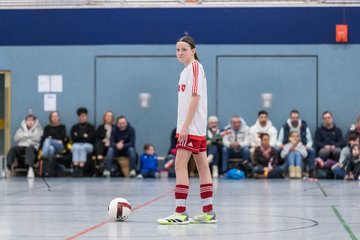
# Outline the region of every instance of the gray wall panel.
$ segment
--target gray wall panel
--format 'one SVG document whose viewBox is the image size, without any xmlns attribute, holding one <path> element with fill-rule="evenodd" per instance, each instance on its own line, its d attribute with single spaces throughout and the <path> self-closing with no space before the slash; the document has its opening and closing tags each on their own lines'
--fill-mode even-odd
<svg viewBox="0 0 360 240">
<path fill-rule="evenodd" d="M 137 139 L 136 143 L 138 152 L 142 153 L 144 143 L 157 143 L 156 148 L 159 153 L 165 153 L 169 148 L 170 130 L 176 126 L 177 100 L 177 85 L 182 66 L 179 64 L 174 56 L 114 56 L 110 57 L 98 57 L 96 63 L 96 120 L 100 123 L 104 112 L 110 109 L 114 112 L 115 116 L 125 115 L 136 130 Z M 139 94 L 145 92 L 150 93 L 151 95 L 149 108 L 141 108 L 139 102 Z"/>
</svg>

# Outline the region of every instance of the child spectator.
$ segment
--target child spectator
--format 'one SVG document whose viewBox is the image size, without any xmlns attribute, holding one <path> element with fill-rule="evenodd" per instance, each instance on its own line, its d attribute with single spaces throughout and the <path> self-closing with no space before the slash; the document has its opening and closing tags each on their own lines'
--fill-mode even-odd
<svg viewBox="0 0 360 240">
<path fill-rule="evenodd" d="M 270 146 L 269 141 L 270 143 L 270 138 L 269 134 L 265 133 L 261 133 L 260 136 L 261 141 L 261 145 L 255 149 L 254 158 L 255 166 L 253 170 L 254 174 L 254 178 L 280 178 L 284 177 L 284 173 L 283 169 L 279 164 L 277 150 L 273 147 Z"/>
<path fill-rule="evenodd" d="M 345 180 L 358 180 L 360 176 L 360 145 L 358 144 L 354 144 L 351 149 L 352 156 L 351 157 L 348 165 L 347 166 L 346 174 L 345 176 Z"/>
<path fill-rule="evenodd" d="M 145 144 L 144 147 L 144 153 L 141 155 L 140 160 L 140 173 L 137 177 L 140 179 L 145 178 L 158 178 L 160 175 L 158 169 L 158 159 L 153 145 L 151 144 Z"/>
<path fill-rule="evenodd" d="M 282 151 L 281 152 L 281 158 L 286 159 L 289 173 L 289 178 L 301 178 L 302 176 L 302 160 L 307 157 L 307 152 L 306 148 L 300 140 L 299 133 L 297 132 L 292 131 L 289 135 L 289 142 L 284 146 Z"/>
<path fill-rule="evenodd" d="M 332 171 L 337 179 L 344 179 L 346 173 L 346 169 L 347 165 L 349 162 L 352 155 L 351 152 L 351 147 L 355 144 L 359 144 L 359 142 L 358 135 L 355 133 L 350 133 L 348 137 L 347 147 L 346 145 L 342 150 L 340 155 L 339 162 L 332 166 Z"/>
</svg>

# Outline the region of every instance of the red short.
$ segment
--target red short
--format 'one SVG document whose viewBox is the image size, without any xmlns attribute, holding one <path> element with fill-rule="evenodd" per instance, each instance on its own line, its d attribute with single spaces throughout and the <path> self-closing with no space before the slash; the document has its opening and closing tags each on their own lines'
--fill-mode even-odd
<svg viewBox="0 0 360 240">
<path fill-rule="evenodd" d="M 176 148 L 179 149 L 183 149 L 192 152 L 193 154 L 197 154 L 200 152 L 205 152 L 207 149 L 206 139 L 205 138 L 200 140 L 198 139 L 194 139 L 188 138 L 186 142 L 182 144 L 179 142 L 177 142 Z"/>
</svg>

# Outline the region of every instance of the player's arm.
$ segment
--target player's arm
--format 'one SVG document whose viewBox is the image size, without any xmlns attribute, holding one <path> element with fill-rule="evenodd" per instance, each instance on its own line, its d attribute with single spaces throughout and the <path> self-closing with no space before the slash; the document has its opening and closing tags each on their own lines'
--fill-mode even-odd
<svg viewBox="0 0 360 240">
<path fill-rule="evenodd" d="M 193 92 L 193 94 L 191 97 L 191 98 L 188 111 L 187 110 L 187 115 L 185 121 L 179 134 L 179 141 L 181 142 L 186 140 L 188 135 L 189 129 L 189 127 L 195 114 L 199 101 L 200 97 L 201 96 Z"/>
</svg>

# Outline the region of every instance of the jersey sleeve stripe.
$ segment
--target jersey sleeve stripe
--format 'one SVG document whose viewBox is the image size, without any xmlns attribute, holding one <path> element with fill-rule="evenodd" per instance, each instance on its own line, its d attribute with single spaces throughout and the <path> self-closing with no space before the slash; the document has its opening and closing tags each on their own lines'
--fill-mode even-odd
<svg viewBox="0 0 360 240">
<path fill-rule="evenodd" d="M 194 78 L 192 88 L 192 93 L 197 93 L 198 87 L 198 62 L 196 61 L 195 60 L 192 64 Z"/>
</svg>

